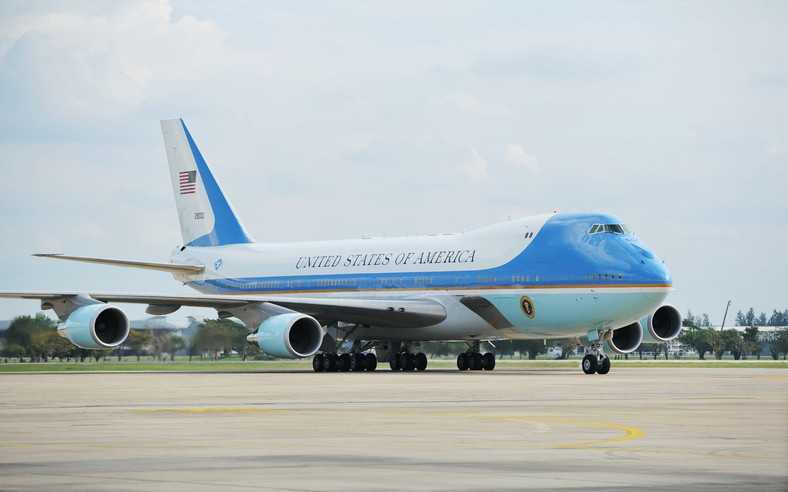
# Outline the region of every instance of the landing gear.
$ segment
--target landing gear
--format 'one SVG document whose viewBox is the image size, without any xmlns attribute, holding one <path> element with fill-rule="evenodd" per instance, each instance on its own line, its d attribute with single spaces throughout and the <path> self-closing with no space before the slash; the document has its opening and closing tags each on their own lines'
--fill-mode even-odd
<svg viewBox="0 0 788 492">
<path fill-rule="evenodd" d="M 324 372 L 336 372 L 340 370 L 339 364 L 340 358 L 335 354 L 328 353 L 324 355 L 323 362 L 323 368 Z"/>
<path fill-rule="evenodd" d="M 366 362 L 366 358 L 365 354 L 359 353 L 355 353 L 350 356 L 350 365 L 349 367 L 350 371 L 357 372 L 363 371 L 367 368 L 365 366 Z"/>
<path fill-rule="evenodd" d="M 601 374 L 605 374 L 609 373 L 611 366 L 610 360 L 608 356 L 604 354 L 601 340 L 595 340 L 592 343 L 582 361 L 582 368 L 585 374 L 592 374 L 596 373 Z"/>
<path fill-rule="evenodd" d="M 428 364 L 428 360 L 426 354 L 420 352 L 415 354 L 408 352 L 398 352 L 392 356 L 391 360 L 389 361 L 391 370 L 396 371 L 400 370 L 405 371 L 412 371 L 416 370 L 420 371 L 424 371 Z"/>
<path fill-rule="evenodd" d="M 376 355 L 370 352 L 365 355 L 365 369 L 368 371 L 375 371 L 377 367 L 377 359 Z"/>
<path fill-rule="evenodd" d="M 351 364 L 352 358 L 349 353 L 342 353 L 339 357 L 339 370 L 342 372 L 349 372 L 351 369 Z"/>
<path fill-rule="evenodd" d="M 485 353 L 483 357 L 484 361 L 484 370 L 492 371 L 495 367 L 496 361 L 495 356 L 493 353 L 489 352 Z"/>
<path fill-rule="evenodd" d="M 331 353 L 325 354 L 316 354 L 313 358 L 312 364 L 314 372 L 349 372 L 374 371 L 377 367 L 377 356 L 373 353 L 343 353 L 339 355 Z"/>
<path fill-rule="evenodd" d="M 472 347 L 467 351 L 458 355 L 457 360 L 457 368 L 462 371 L 467 370 L 486 370 L 490 371 L 494 369 L 496 361 L 494 353 L 486 353 L 482 355 L 480 352 L 480 341 L 469 342 Z"/>
<path fill-rule="evenodd" d="M 593 374 L 597 372 L 597 366 L 598 364 L 596 356 L 591 354 L 584 355 L 582 362 L 582 368 L 585 374 Z"/>
<path fill-rule="evenodd" d="M 316 372 L 323 372 L 324 370 L 324 355 L 322 354 L 316 354 L 313 358 L 312 364 L 313 366 L 313 370 Z"/>
<path fill-rule="evenodd" d="M 597 373 L 600 374 L 605 374 L 609 373 L 611 366 L 610 360 L 609 357 L 605 356 L 605 358 L 598 364 L 597 369 Z"/>
<path fill-rule="evenodd" d="M 416 370 L 420 371 L 424 371 L 428 365 L 428 361 L 427 356 L 423 353 L 420 352 L 416 354 L 415 359 L 415 366 Z"/>
</svg>

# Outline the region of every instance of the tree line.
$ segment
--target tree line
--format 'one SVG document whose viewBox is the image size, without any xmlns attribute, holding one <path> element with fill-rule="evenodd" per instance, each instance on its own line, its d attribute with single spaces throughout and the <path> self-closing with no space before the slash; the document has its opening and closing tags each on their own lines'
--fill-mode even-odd
<svg viewBox="0 0 788 492">
<path fill-rule="evenodd" d="M 227 319 L 206 320 L 197 329 L 196 334 L 186 339 L 166 329 L 139 330 L 131 329 L 125 343 L 114 349 L 88 350 L 74 346 L 69 340 L 58 335 L 56 322 L 39 312 L 34 316 L 20 316 L 13 319 L 9 327 L 3 334 L 3 348 L 0 355 L 7 360 L 23 360 L 27 358 L 32 362 L 47 362 L 54 359 L 68 362 L 94 359 L 98 361 L 110 357 L 116 357 L 120 362 L 125 357 L 135 357 L 139 361 L 144 356 L 157 360 L 174 359 L 176 355 L 185 353 L 191 361 L 195 356 L 201 359 L 217 360 L 222 357 L 236 356 L 244 360 L 251 358 L 267 358 L 257 347 L 246 342 L 248 331 L 244 325 Z"/>
<path fill-rule="evenodd" d="M 744 333 L 732 328 L 719 330 L 712 328 L 707 313 L 695 317 L 690 310 L 683 323 L 685 329 L 679 337 L 681 343 L 694 349 L 698 353 L 699 359 L 705 359 L 705 354 L 710 353 L 720 360 L 725 352 L 731 353 L 735 360 L 744 359 L 755 353 L 758 359 L 764 348 L 767 344 L 772 358 L 776 360 L 782 353 L 785 360 L 788 351 L 788 310 L 782 311 L 774 310 L 771 316 L 767 318 L 766 312 L 756 316 L 753 307 L 746 312 L 738 311 L 735 318 L 735 325 L 745 328 Z M 763 327 L 773 327 L 777 329 L 766 331 L 759 330 Z"/>
<path fill-rule="evenodd" d="M 21 316 L 14 318 L 8 329 L 4 332 L 1 356 L 11 360 L 27 358 L 31 361 L 44 362 L 54 359 L 69 361 L 101 360 L 114 355 L 119 361 L 130 355 L 138 360 L 145 356 L 159 360 L 174 359 L 177 353 L 188 355 L 190 361 L 194 358 L 216 360 L 233 356 L 245 360 L 270 358 L 245 340 L 249 332 L 244 325 L 227 319 L 205 320 L 197 329 L 196 334 L 186 339 L 165 329 L 139 330 L 131 329 L 127 340 L 118 349 L 92 350 L 80 349 L 56 333 L 56 322 L 39 312 L 34 316 Z M 731 328 L 722 331 L 711 328 L 708 315 L 695 316 L 690 310 L 684 320 L 685 329 L 679 337 L 679 342 L 697 352 L 699 359 L 705 359 L 706 354 L 712 354 L 719 360 L 727 351 L 737 360 L 755 354 L 759 358 L 764 346 L 768 344 L 772 358 L 777 359 L 781 353 L 785 360 L 788 350 L 788 311 L 774 311 L 768 319 L 764 312 L 757 316 L 751 307 L 746 313 L 737 312 L 736 325 L 747 326 L 743 333 Z M 566 359 L 579 347 L 579 341 L 576 337 L 552 341 L 536 340 L 515 340 L 494 342 L 488 349 L 502 357 L 519 355 L 533 359 L 548 352 L 551 346 L 561 350 L 558 359 Z M 434 357 L 450 356 L 466 351 L 467 345 L 461 342 L 451 343 L 430 342 L 424 344 L 424 351 Z M 642 359 L 644 351 L 653 352 L 655 359 L 662 353 L 668 358 L 668 343 L 641 344 L 638 351 Z M 780 327 L 775 330 L 763 331 L 758 327 Z"/>
</svg>

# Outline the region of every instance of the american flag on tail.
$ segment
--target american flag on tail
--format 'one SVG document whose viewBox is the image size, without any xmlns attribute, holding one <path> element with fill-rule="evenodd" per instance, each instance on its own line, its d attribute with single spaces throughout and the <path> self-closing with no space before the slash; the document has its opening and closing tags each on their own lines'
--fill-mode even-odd
<svg viewBox="0 0 788 492">
<path fill-rule="evenodd" d="M 192 171 L 183 171 L 179 172 L 180 194 L 183 195 L 188 194 L 192 194 L 196 193 L 196 170 Z"/>
</svg>

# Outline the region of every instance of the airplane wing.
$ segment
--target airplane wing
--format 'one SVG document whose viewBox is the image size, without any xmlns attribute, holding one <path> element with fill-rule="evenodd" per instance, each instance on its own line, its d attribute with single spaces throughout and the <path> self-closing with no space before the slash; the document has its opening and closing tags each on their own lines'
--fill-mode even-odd
<svg viewBox="0 0 788 492">
<path fill-rule="evenodd" d="M 148 304 L 147 313 L 160 315 L 174 312 L 182 306 L 204 307 L 216 309 L 219 314 L 227 313 L 231 315 L 232 310 L 259 303 L 267 303 L 312 316 L 325 324 L 334 321 L 339 321 L 369 325 L 380 325 L 395 328 L 415 328 L 432 325 L 438 323 L 446 318 L 446 310 L 439 302 L 429 299 L 372 299 L 316 298 L 277 296 L 238 296 L 234 295 L 200 296 L 157 295 L 143 294 L 58 292 L 12 292 L 0 291 L 0 298 L 39 299 L 42 304 L 42 309 L 54 308 L 59 318 L 64 319 L 71 313 L 67 310 L 59 310 L 58 306 L 68 306 L 72 304 L 61 302 L 70 298 L 80 298 L 84 300 L 76 305 L 82 305 L 87 302 Z"/>
<path fill-rule="evenodd" d="M 99 258 L 91 257 L 69 256 L 61 254 L 33 254 L 33 256 L 91 263 L 153 270 L 170 272 L 171 273 L 196 274 L 202 273 L 205 269 L 204 265 L 193 265 L 166 263 L 145 262 Z"/>
</svg>

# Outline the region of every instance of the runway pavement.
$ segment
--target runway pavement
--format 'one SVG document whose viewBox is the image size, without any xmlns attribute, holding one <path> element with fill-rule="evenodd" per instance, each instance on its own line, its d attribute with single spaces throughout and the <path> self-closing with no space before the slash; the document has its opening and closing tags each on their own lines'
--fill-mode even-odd
<svg viewBox="0 0 788 492">
<path fill-rule="evenodd" d="M 314 373 L 310 371 L 215 373 L 96 373 L 0 374 L 0 490 L 127 490 L 132 491 L 213 490 L 543 490 L 788 490 L 788 371 L 763 369 L 683 369 L 614 367 L 610 374 L 587 376 L 578 369 L 529 369 L 470 372 L 431 369 L 423 373 Z"/>
</svg>

